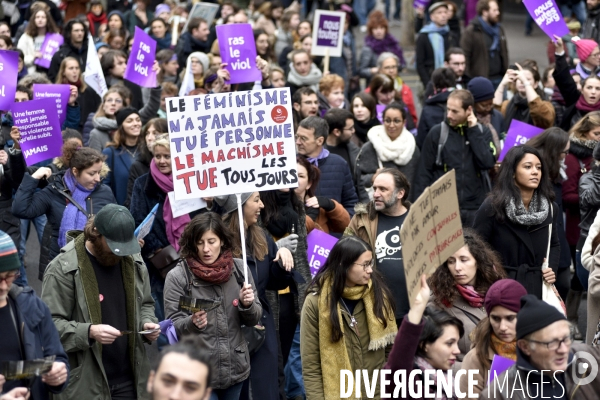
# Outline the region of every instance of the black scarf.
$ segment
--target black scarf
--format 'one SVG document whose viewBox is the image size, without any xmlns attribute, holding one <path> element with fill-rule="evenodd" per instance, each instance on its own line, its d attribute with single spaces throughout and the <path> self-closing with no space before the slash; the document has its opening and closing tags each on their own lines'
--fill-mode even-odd
<svg viewBox="0 0 600 400">
<path fill-rule="evenodd" d="M 272 236 L 277 239 L 284 237 L 292 232 L 292 227 L 294 226 L 297 233 L 298 228 L 299 218 L 298 214 L 294 209 L 291 200 L 291 196 L 295 194 L 293 190 L 286 192 L 278 191 L 276 191 L 277 195 L 278 211 L 271 219 L 266 226 L 267 229 Z"/>
<path fill-rule="evenodd" d="M 373 127 L 382 124 L 377 118 L 372 118 L 366 122 L 357 121 L 355 117 L 354 121 L 355 123 L 355 133 L 358 138 L 361 142 L 365 143 L 369 141 L 367 135 L 369 130 Z"/>
<path fill-rule="evenodd" d="M 532 125 L 528 103 L 526 97 L 522 97 L 519 93 L 515 93 L 513 97 L 509 102 L 506 109 L 504 120 L 504 126 L 503 128 L 504 132 L 507 132 L 511 122 L 514 119 Z"/>
</svg>

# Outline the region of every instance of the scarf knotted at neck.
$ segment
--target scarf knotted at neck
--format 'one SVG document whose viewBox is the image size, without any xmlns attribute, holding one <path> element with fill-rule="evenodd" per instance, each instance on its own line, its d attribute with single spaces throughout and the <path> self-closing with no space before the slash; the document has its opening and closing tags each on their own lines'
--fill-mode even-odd
<svg viewBox="0 0 600 400">
<path fill-rule="evenodd" d="M 330 154 L 330 153 L 324 146 L 320 154 L 316 157 L 307 157 L 307 159 L 310 163 L 314 165 L 318 168 L 318 160 L 324 159 L 328 157 Z"/>
<path fill-rule="evenodd" d="M 179 252 L 179 240 L 185 228 L 191 220 L 188 213 L 178 217 L 174 217 L 173 214 L 168 193 L 174 190 L 174 186 L 172 178 L 172 174 L 166 175 L 161 172 L 156 165 L 155 161 L 153 158 L 150 164 L 150 172 L 152 177 L 158 186 L 165 194 L 165 200 L 163 206 L 163 216 L 166 227 L 167 238 L 170 244 Z"/>
<path fill-rule="evenodd" d="M 186 258 L 187 263 L 192 273 L 197 277 L 209 283 L 216 284 L 221 284 L 227 282 L 230 278 L 233 271 L 234 263 L 231 250 L 227 250 L 222 252 L 215 262 L 210 265 L 206 265 L 201 261 L 194 257 L 190 257 Z"/>
<path fill-rule="evenodd" d="M 443 374 L 432 374 L 435 378 L 435 389 L 427 389 L 434 393 L 438 392 L 437 388 L 443 387 L 447 387 L 450 389 L 450 393 L 454 394 L 454 390 L 453 379 L 449 371 L 443 371 Z M 429 370 L 437 371 L 426 359 L 419 356 L 415 356 L 414 362 L 422 372 Z M 435 400 L 446 400 L 453 399 L 453 396 L 447 398 L 445 390 L 441 390 L 441 397 L 435 397 Z"/>
<path fill-rule="evenodd" d="M 503 357 L 516 361 L 517 357 L 516 350 L 516 338 L 511 342 L 505 342 L 500 339 L 492 332 L 490 337 L 491 341 L 492 347 L 495 353 Z"/>
<path fill-rule="evenodd" d="M 267 223 L 266 227 L 269 233 L 277 240 L 292 232 L 292 227 L 298 228 L 299 221 L 299 217 L 297 213 L 294 209 L 291 201 L 292 197 L 291 196 L 296 194 L 292 191 L 282 192 L 284 191 L 276 191 L 278 208 L 278 214 Z"/>
<path fill-rule="evenodd" d="M 374 148 L 378 158 L 383 162 L 387 162 L 390 161 L 399 166 L 407 165 L 412 159 L 416 146 L 416 142 L 414 136 L 404 126 L 401 133 L 396 139 L 392 140 L 385 131 L 385 127 L 381 125 L 374 127 L 368 132 L 368 137 Z"/>
<path fill-rule="evenodd" d="M 581 95 L 578 100 L 576 104 L 576 108 L 579 110 L 589 112 L 595 111 L 599 111 L 600 109 L 600 101 L 599 101 L 592 105 L 586 101 L 583 95 Z"/>
<path fill-rule="evenodd" d="M 311 64 L 311 68 L 308 74 L 303 76 L 298 73 L 293 66 L 293 63 L 290 63 L 289 67 L 288 81 L 294 85 L 303 87 L 304 86 L 309 87 L 314 90 L 318 92 L 318 84 L 322 77 L 322 73 L 317 66 L 313 63 Z"/>
<path fill-rule="evenodd" d="M 321 359 L 321 367 L 325 398 L 332 398 L 339 397 L 340 370 L 344 369 L 348 370 L 352 369 L 344 337 L 335 343 L 331 342 L 332 327 L 330 321 L 330 315 L 329 299 L 331 295 L 332 279 L 329 277 L 324 280 L 318 300 L 319 323 L 319 348 Z M 372 280 L 365 286 L 345 287 L 341 297 L 351 300 L 363 300 L 364 308 L 366 313 L 367 327 L 358 326 L 361 333 L 368 332 L 369 336 L 368 351 L 375 351 L 392 344 L 397 333 L 397 329 L 394 314 L 387 316 L 387 327 L 384 327 L 374 313 L 374 294 L 372 290 Z M 337 311 L 341 330 L 344 335 L 344 325 L 341 306 L 338 302 Z"/>
<path fill-rule="evenodd" d="M 479 308 L 483 307 L 484 301 L 484 297 L 480 293 L 476 292 L 473 286 L 456 284 L 455 286 L 463 298 L 468 302 L 471 307 Z"/>
<path fill-rule="evenodd" d="M 549 211 L 549 201 L 543 196 L 538 202 L 538 193 L 536 189 L 530 202 L 528 211 L 525 207 L 520 197 L 517 202 L 514 198 L 511 198 L 505 208 L 506 214 L 509 220 L 514 223 L 521 225 L 530 226 L 540 224 L 547 218 Z"/>
<path fill-rule="evenodd" d="M 400 63 L 399 68 L 405 65 L 405 61 L 403 56 L 403 52 L 397 40 L 390 34 L 387 32 L 383 39 L 377 39 L 370 35 L 365 37 L 365 45 L 371 49 L 377 56 L 384 52 L 390 52 L 396 55 L 399 59 Z"/>
<path fill-rule="evenodd" d="M 83 230 L 87 221 L 87 216 L 78 209 L 75 205 L 70 202 L 69 201 L 63 213 L 63 214 L 59 231 L 58 243 L 61 248 L 67 244 L 66 237 L 67 232 L 71 230 Z M 70 169 L 64 173 L 64 182 L 72 197 L 81 207 L 87 211 L 91 212 L 93 210 L 87 210 L 86 198 L 95 190 L 93 189 L 89 190 L 80 185 L 75 178 L 75 177 Z"/>
<path fill-rule="evenodd" d="M 434 22 L 430 22 L 430 23 L 424 26 L 419 33 L 424 33 L 428 34 L 428 38 L 433 48 L 435 65 L 434 67 L 435 69 L 443 67 L 444 63 L 445 48 L 444 43 L 444 37 L 448 34 L 450 30 L 448 24 L 442 27 L 438 27 Z"/>
<path fill-rule="evenodd" d="M 495 53 L 498 49 L 500 41 L 500 27 L 498 24 L 492 25 L 488 24 L 480 15 L 478 19 L 481 25 L 481 26 L 485 33 L 492 37 L 492 41 L 491 45 L 489 49 L 491 57 L 495 57 Z"/>
</svg>

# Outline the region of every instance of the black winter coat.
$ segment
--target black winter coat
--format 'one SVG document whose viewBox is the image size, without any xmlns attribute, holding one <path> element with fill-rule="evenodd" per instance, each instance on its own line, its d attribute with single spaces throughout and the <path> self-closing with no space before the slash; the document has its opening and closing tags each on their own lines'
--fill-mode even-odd
<svg viewBox="0 0 600 400">
<path fill-rule="evenodd" d="M 330 154 L 328 157 L 318 160 L 318 165 L 321 175 L 318 187 L 316 191 L 316 196 L 324 196 L 334 200 L 341 204 L 349 213 L 351 217 L 354 215 L 354 207 L 358 200 L 350 168 L 343 158 L 335 154 Z"/>
<path fill-rule="evenodd" d="M 52 240 L 50 245 L 49 258 L 51 260 L 59 254 L 60 250 L 58 243 L 59 231 L 62 221 L 63 214 L 67 203 L 67 199 L 57 191 L 67 191 L 66 185 L 63 179 L 64 171 L 58 173 L 54 182 L 43 189 L 36 192 L 40 180 L 33 178 L 28 172 L 24 177 L 19 189 L 16 194 L 12 209 L 14 215 L 19 218 L 28 219 L 32 219 L 45 214 L 52 227 Z M 87 211 L 95 215 L 107 204 L 116 203 L 115 199 L 110 188 L 103 184 L 99 184 L 88 198 L 91 200 L 91 210 L 87 209 Z"/>
<path fill-rule="evenodd" d="M 418 74 L 424 87 L 426 87 L 435 68 L 435 60 L 433 48 L 430 42 L 427 34 L 419 34 L 416 43 L 416 65 Z M 444 37 L 444 51 L 446 51 L 452 47 L 460 47 L 460 38 L 454 31 L 449 31 Z"/>
<path fill-rule="evenodd" d="M 85 72 L 87 58 L 88 46 L 88 41 L 86 37 L 81 48 L 82 49 L 78 49 L 70 43 L 66 43 L 62 45 L 54 55 L 51 62 L 48 72 L 48 78 L 53 82 L 55 82 L 57 77 L 61 62 L 68 57 L 72 57 L 79 61 L 81 73 Z"/>
<path fill-rule="evenodd" d="M 489 128 L 482 126 L 483 132 L 477 126 L 459 131 L 452 127 L 449 128 L 449 134 L 445 145 L 442 151 L 442 166 L 436 166 L 436 160 L 439 140 L 441 133 L 441 123 L 432 128 L 426 137 L 421 152 L 421 157 L 414 184 L 413 198 L 418 198 L 426 188 L 451 169 L 456 169 L 457 191 L 460 210 L 477 210 L 485 198 L 486 194 L 480 170 L 489 170 L 495 166 L 495 149 Z"/>
<path fill-rule="evenodd" d="M 125 207 L 130 208 L 132 195 L 133 193 L 135 181 L 141 176 L 150 172 L 150 160 L 145 160 L 142 152 L 137 158 L 131 166 L 130 168 L 129 175 L 127 191 L 127 197 L 124 204 Z"/>
<path fill-rule="evenodd" d="M 419 121 L 417 132 L 416 140 L 418 148 L 422 148 L 425 138 L 431 129 L 433 127 L 446 120 L 446 104 L 451 91 L 448 90 L 434 95 L 426 100 Z"/>
<path fill-rule="evenodd" d="M 552 202 L 554 214 L 549 213 L 545 221 L 540 224 L 529 227 L 511 222 L 506 216 L 503 223 L 498 222 L 491 206 L 491 199 L 487 198 L 476 213 L 473 227 L 491 247 L 499 253 L 504 268 L 509 278 L 515 279 L 524 286 L 529 294 L 533 294 L 540 298 L 542 294 L 542 274 L 541 267 L 546 256 L 549 236 L 549 226 L 552 222 L 552 231 L 549 265 L 557 274 L 560 255 L 560 244 L 557 229 L 559 225 L 558 219 L 562 217 L 558 204 Z"/>
</svg>

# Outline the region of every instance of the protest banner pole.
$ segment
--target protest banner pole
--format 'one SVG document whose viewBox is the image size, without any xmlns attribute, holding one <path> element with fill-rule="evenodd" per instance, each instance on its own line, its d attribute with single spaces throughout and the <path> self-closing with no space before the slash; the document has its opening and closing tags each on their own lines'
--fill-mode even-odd
<svg viewBox="0 0 600 400">
<path fill-rule="evenodd" d="M 325 51 L 324 65 L 324 69 L 323 73 L 325 74 L 329 72 L 330 58 L 330 52 L 328 48 Z"/>
<path fill-rule="evenodd" d="M 179 16 L 173 16 L 171 19 L 173 25 L 172 32 L 172 39 L 171 44 L 172 46 L 176 46 L 178 37 L 178 30 L 179 26 L 180 18 Z"/>
<path fill-rule="evenodd" d="M 237 202 L 238 208 L 238 214 L 240 234 L 240 239 L 242 251 L 243 258 L 244 272 L 244 278 L 245 284 L 248 284 L 247 260 L 245 240 L 244 221 L 243 215 L 243 211 L 241 197 L 241 193 L 236 193 Z"/>
</svg>

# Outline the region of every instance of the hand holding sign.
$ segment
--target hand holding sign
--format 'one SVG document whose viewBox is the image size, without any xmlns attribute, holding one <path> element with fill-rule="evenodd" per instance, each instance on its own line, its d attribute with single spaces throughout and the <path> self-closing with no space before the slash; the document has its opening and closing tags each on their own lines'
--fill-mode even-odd
<svg viewBox="0 0 600 400">
<path fill-rule="evenodd" d="M 134 83 L 144 87 L 156 87 L 156 73 L 154 68 L 156 49 L 156 41 L 138 27 L 136 27 L 134 40 L 125 71 L 124 78 Z"/>
<path fill-rule="evenodd" d="M 407 317 L 410 322 L 414 324 L 420 324 L 423 315 L 428 303 L 430 296 L 431 291 L 427 283 L 427 276 L 423 273 L 420 278 L 420 288 L 413 302 Z"/>
<path fill-rule="evenodd" d="M 227 25 L 220 25 L 216 27 L 217 36 L 222 60 L 230 74 L 230 79 L 226 79 L 227 83 L 234 84 L 258 81 L 262 80 L 261 73 L 258 69 L 256 63 L 256 47 L 252 28 L 250 24 L 231 24 Z"/>
<path fill-rule="evenodd" d="M 553 41 L 555 49 L 555 54 L 563 54 L 564 52 L 564 44 L 561 37 L 554 35 L 554 41 Z"/>
<path fill-rule="evenodd" d="M 554 0 L 524 0 L 524 3 L 529 13 L 536 23 L 544 32 L 547 35 L 552 39 L 556 35 L 561 37 L 569 33 L 569 30 L 559 9 L 559 8 Z"/>
</svg>

